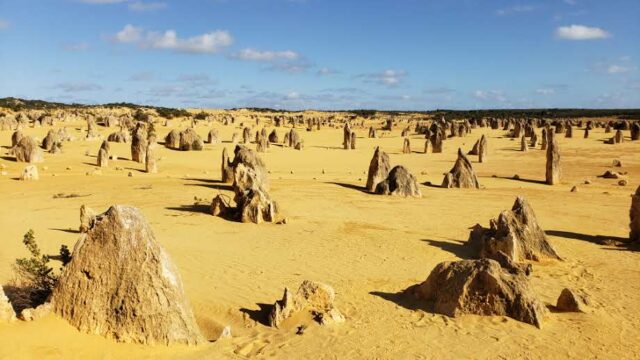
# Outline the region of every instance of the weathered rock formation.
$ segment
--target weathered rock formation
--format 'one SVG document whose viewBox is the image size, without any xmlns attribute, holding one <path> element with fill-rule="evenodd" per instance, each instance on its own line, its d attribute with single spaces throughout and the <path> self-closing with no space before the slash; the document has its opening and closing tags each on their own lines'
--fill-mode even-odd
<svg viewBox="0 0 640 360">
<path fill-rule="evenodd" d="M 200 151 L 204 148 L 204 143 L 200 136 L 196 133 L 194 129 L 188 128 L 180 132 L 180 150 L 185 151 Z"/>
<path fill-rule="evenodd" d="M 367 191 L 374 192 L 378 184 L 386 179 L 389 173 L 390 169 L 390 163 L 388 155 L 377 146 L 375 150 L 369 166 L 367 181 L 366 186 Z"/>
<path fill-rule="evenodd" d="M 478 224 L 472 228 L 467 245 L 472 247 L 474 254 L 480 258 L 491 258 L 501 251 L 516 263 L 526 260 L 540 261 L 544 259 L 553 259 L 560 260 L 559 256 L 548 241 L 545 233 L 538 224 L 535 214 L 527 201 L 522 197 L 518 197 L 510 211 L 504 211 L 495 219 L 490 220 L 490 228 L 484 228 Z"/>
<path fill-rule="evenodd" d="M 34 139 L 29 136 L 23 136 L 12 149 L 13 153 L 15 157 L 17 162 L 24 162 L 35 163 L 44 161 L 43 151 L 38 146 Z"/>
<path fill-rule="evenodd" d="M 417 181 L 414 175 L 410 173 L 408 169 L 400 165 L 392 168 L 386 179 L 378 183 L 375 189 L 375 193 L 385 195 L 394 195 L 406 197 L 408 196 L 417 197 L 421 197 L 421 193 L 419 189 Z"/>
<path fill-rule="evenodd" d="M 445 176 L 441 186 L 444 188 L 479 188 L 479 184 L 476 175 L 468 158 L 463 154 L 461 148 L 458 151 L 458 157 L 452 169 Z"/>
<path fill-rule="evenodd" d="M 156 151 L 157 153 L 157 144 L 155 143 L 150 143 L 147 148 L 145 161 L 146 161 L 145 165 L 145 169 L 147 173 L 157 173 L 158 171 L 158 164 L 157 166 L 158 161 Z"/>
<path fill-rule="evenodd" d="M 432 303 L 434 312 L 452 317 L 458 317 L 466 314 L 507 316 L 540 328 L 547 311 L 544 305 L 537 297 L 532 288 L 526 275 L 520 272 L 513 273 L 504 270 L 497 261 L 487 259 L 479 260 L 465 260 L 453 262 L 444 262 L 437 265 L 423 283 L 415 285 L 405 290 L 406 295 Z"/>
<path fill-rule="evenodd" d="M 547 137 L 548 135 L 546 150 L 546 172 L 545 176 L 546 180 L 546 184 L 551 185 L 555 185 L 560 183 L 561 175 L 561 171 L 560 156 L 558 144 L 555 137 L 555 133 L 551 131 L 547 131 Z"/>
<path fill-rule="evenodd" d="M 288 288 L 285 288 L 284 294 L 282 300 L 276 301 L 268 317 L 268 322 L 271 327 L 279 327 L 289 318 L 302 312 L 306 312 L 322 325 L 344 321 L 344 317 L 338 309 L 334 306 L 335 292 L 331 286 L 325 284 L 304 280 L 294 295 Z"/>
<path fill-rule="evenodd" d="M 4 322 L 8 322 L 16 320 L 16 315 L 14 310 L 8 299 L 5 294 L 2 287 L 0 287 L 0 321 Z"/>
<path fill-rule="evenodd" d="M 101 335 L 118 341 L 148 344 L 198 344 L 204 341 L 184 293 L 182 282 L 175 266 L 161 246 L 156 242 L 154 234 L 141 212 L 132 206 L 116 205 L 94 219 L 87 233 L 83 234 L 74 248 L 71 260 L 65 267 L 53 292 L 52 301 L 55 312 L 83 332 Z"/>
</svg>

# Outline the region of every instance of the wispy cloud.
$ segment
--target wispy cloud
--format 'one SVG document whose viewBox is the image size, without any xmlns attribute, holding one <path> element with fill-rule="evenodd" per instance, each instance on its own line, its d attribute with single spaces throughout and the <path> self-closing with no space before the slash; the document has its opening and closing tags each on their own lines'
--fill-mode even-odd
<svg viewBox="0 0 640 360">
<path fill-rule="evenodd" d="M 94 83 L 80 82 L 66 82 L 64 83 L 60 83 L 53 86 L 54 89 L 58 89 L 68 93 L 83 92 L 102 90 L 102 86 Z"/>
<path fill-rule="evenodd" d="M 187 84 L 192 87 L 197 87 L 211 85 L 215 84 L 216 80 L 212 78 L 208 74 L 204 73 L 197 73 L 193 74 L 183 74 L 178 77 L 176 81 Z"/>
<path fill-rule="evenodd" d="M 565 40 L 579 40 L 577 41 L 588 40 L 605 39 L 612 36 L 609 32 L 597 27 L 592 27 L 581 25 L 573 25 L 557 27 L 555 34 L 557 38 Z"/>
<path fill-rule="evenodd" d="M 281 60 L 297 60 L 301 56 L 296 52 L 291 50 L 277 51 L 263 51 L 250 48 L 245 48 L 231 55 L 232 58 L 241 60 L 256 61 L 260 61 L 269 62 Z"/>
<path fill-rule="evenodd" d="M 530 12 L 534 10 L 536 8 L 532 5 L 514 5 L 516 6 L 511 6 L 506 8 L 498 9 L 495 13 L 499 16 L 503 16 L 511 14 L 518 13 Z"/>
<path fill-rule="evenodd" d="M 320 76 L 328 76 L 338 74 L 338 71 L 334 69 L 327 67 L 322 67 L 317 70 L 316 74 Z"/>
<path fill-rule="evenodd" d="M 199 54 L 216 53 L 229 46 L 233 43 L 233 38 L 229 32 L 225 30 L 218 30 L 203 34 L 187 38 L 180 38 L 175 30 L 167 30 L 163 32 L 159 32 L 147 31 L 139 27 L 128 24 L 111 38 L 114 42 L 128 44 L 136 44 L 139 48 L 148 49 L 169 50 L 179 52 Z"/>
<path fill-rule="evenodd" d="M 616 59 L 608 59 L 597 61 L 589 65 L 587 71 L 596 73 L 612 75 L 627 74 L 636 71 L 638 68 L 632 61 L 631 57 L 628 56 L 624 56 Z"/>
<path fill-rule="evenodd" d="M 399 85 L 405 78 L 407 74 L 405 70 L 388 69 L 378 73 L 368 73 L 357 75 L 356 77 L 367 83 L 374 83 L 388 87 L 395 87 Z"/>
<path fill-rule="evenodd" d="M 507 98 L 501 90 L 478 90 L 474 91 L 473 96 L 477 99 L 485 101 L 489 101 L 506 102 Z"/>
<path fill-rule="evenodd" d="M 112 4 L 123 3 L 128 1 L 130 0 L 78 0 L 79 2 L 89 4 Z"/>
</svg>

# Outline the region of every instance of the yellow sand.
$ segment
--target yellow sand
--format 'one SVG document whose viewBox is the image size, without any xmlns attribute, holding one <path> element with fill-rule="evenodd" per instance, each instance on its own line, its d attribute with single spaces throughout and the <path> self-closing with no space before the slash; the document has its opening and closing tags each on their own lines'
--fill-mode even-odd
<svg viewBox="0 0 640 360">
<path fill-rule="evenodd" d="M 219 192 L 231 194 L 228 186 L 219 183 L 222 147 L 232 149 L 231 134 L 242 129 L 218 124 L 224 144 L 206 145 L 203 152 L 181 152 L 160 148 L 159 174 L 142 173 L 143 165 L 129 161 L 129 145 L 111 143 L 112 152 L 126 160 L 111 161 L 101 175 L 85 175 L 93 170 L 100 141 L 65 142 L 63 154 L 45 154 L 46 162 L 39 164 L 40 180 L 32 183 L 15 180 L 25 165 L 3 156 L 0 163 L 7 166 L 8 176 L 0 177 L 2 245 L 0 249 L 0 282 L 9 282 L 13 260 L 27 254 L 20 240 L 27 229 L 34 229 L 38 241 L 47 253 L 56 254 L 62 243 L 72 247 L 78 237 L 79 208 L 82 203 L 102 212 L 113 204 L 128 204 L 141 208 L 159 240 L 177 265 L 198 322 L 209 339 L 215 338 L 223 326 L 231 325 L 233 338 L 196 347 L 119 344 L 95 335 L 84 334 L 53 314 L 32 323 L 0 324 L 0 359 L 206 359 L 258 357 L 332 359 L 386 358 L 462 359 L 640 358 L 640 253 L 627 248 L 597 245 L 596 235 L 621 239 L 628 236 L 630 197 L 640 180 L 640 141 L 608 146 L 601 141 L 613 135 L 596 128 L 589 139 L 582 139 L 582 130 L 575 131 L 572 140 L 559 136 L 563 173 L 562 186 L 544 186 L 545 151 L 519 152 L 520 142 L 503 137 L 504 132 L 476 128 L 470 136 L 446 140 L 444 154 L 423 154 L 424 138 L 411 135 L 413 154 L 403 155 L 399 128 L 379 139 L 366 139 L 367 130 L 358 128 L 357 151 L 341 150 L 342 128 L 308 132 L 298 129 L 306 144 L 302 152 L 273 145 L 263 157 L 270 172 L 272 196 L 279 203 L 289 221 L 287 225 L 234 223 L 202 212 L 207 206 L 193 207 L 194 197 L 210 200 Z M 590 313 L 551 313 L 541 329 L 503 317 L 468 316 L 453 318 L 404 307 L 396 293 L 424 279 L 438 262 L 469 256 L 463 244 L 472 225 L 487 222 L 512 205 L 516 195 L 524 195 L 533 206 L 541 226 L 551 234 L 550 241 L 565 261 L 535 264 L 531 280 L 544 303 L 553 305 L 564 286 L 589 292 L 594 307 Z M 392 165 L 405 164 L 422 183 L 440 184 L 444 174 L 452 167 L 458 146 L 468 151 L 483 132 L 488 136 L 489 152 L 488 163 L 478 164 L 476 155 L 471 157 L 483 190 L 460 190 L 421 186 L 422 199 L 407 199 L 367 194 L 361 191 L 374 147 L 378 145 L 390 155 Z M 336 304 L 348 318 L 344 324 L 329 327 L 309 326 L 303 335 L 295 335 L 295 326 L 277 330 L 255 322 L 240 309 L 257 312 L 259 303 L 273 303 L 287 286 L 295 289 L 304 278 L 328 283 L 337 290 Z M 613 159 L 620 159 L 629 175 L 629 186 L 597 177 L 610 167 Z M 59 124 L 80 138 L 83 123 Z M 54 200 L 55 193 L 77 193 L 86 197 Z M 0 132 L 0 145 L 10 145 L 11 131 Z M 42 138 L 48 129 L 26 129 L 24 133 Z M 209 129 L 201 124 L 196 130 L 204 139 Z M 171 128 L 158 126 L 158 134 L 161 139 Z M 116 129 L 99 129 L 105 135 Z M 174 129 L 188 125 L 174 122 Z M 510 179 L 516 173 L 522 181 Z M 281 140 L 285 129 L 278 128 Z M 577 184 L 579 192 L 569 192 Z"/>
</svg>

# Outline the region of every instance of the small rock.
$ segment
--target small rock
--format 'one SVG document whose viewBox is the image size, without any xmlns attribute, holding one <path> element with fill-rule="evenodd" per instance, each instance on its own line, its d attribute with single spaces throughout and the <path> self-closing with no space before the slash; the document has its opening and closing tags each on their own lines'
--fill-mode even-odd
<svg viewBox="0 0 640 360">
<path fill-rule="evenodd" d="M 220 335 L 218 336 L 217 341 L 224 339 L 231 338 L 232 336 L 231 331 L 231 327 L 228 325 L 224 327 Z"/>
<path fill-rule="evenodd" d="M 566 288 L 562 290 L 557 302 L 556 308 L 560 311 L 571 312 L 584 312 L 586 306 L 588 302 L 587 298 L 584 294 L 580 294 L 570 289 Z"/>
<path fill-rule="evenodd" d="M 128 177 L 133 177 L 134 176 L 133 172 L 129 171 L 131 172 L 128 172 Z"/>
<path fill-rule="evenodd" d="M 38 168 L 34 165 L 29 165 L 24 168 L 20 177 L 20 180 L 30 181 L 35 180 L 39 180 Z"/>
<path fill-rule="evenodd" d="M 71 166 L 67 166 L 66 169 L 67 170 L 72 170 L 72 167 Z"/>
<path fill-rule="evenodd" d="M 622 167 L 622 164 L 620 160 L 616 159 L 614 159 L 612 165 L 615 167 Z"/>
<path fill-rule="evenodd" d="M 626 186 L 628 183 L 629 182 L 625 179 L 623 179 L 619 181 L 618 184 L 618 185 L 622 186 Z"/>
<path fill-rule="evenodd" d="M 593 182 L 589 179 L 586 179 L 584 182 L 584 184 L 588 184 L 587 185 L 592 183 Z"/>
<path fill-rule="evenodd" d="M 521 177 L 517 174 L 516 173 L 513 177 L 514 180 L 519 180 L 520 178 Z"/>
<path fill-rule="evenodd" d="M 571 189 L 571 192 L 578 192 L 578 190 L 577 186 L 573 186 Z"/>
</svg>

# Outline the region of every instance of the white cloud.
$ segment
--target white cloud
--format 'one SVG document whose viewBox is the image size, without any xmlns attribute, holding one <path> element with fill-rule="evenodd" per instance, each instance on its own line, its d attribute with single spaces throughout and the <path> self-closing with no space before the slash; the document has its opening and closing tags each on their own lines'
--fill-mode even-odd
<svg viewBox="0 0 640 360">
<path fill-rule="evenodd" d="M 611 65 L 609 65 L 606 71 L 608 72 L 606 73 L 612 74 L 625 73 L 630 71 L 631 69 L 625 66 L 613 64 Z"/>
<path fill-rule="evenodd" d="M 378 73 L 374 73 L 362 74 L 355 77 L 365 80 L 363 82 L 376 83 L 385 86 L 390 87 L 394 87 L 399 85 L 403 81 L 407 74 L 406 71 L 402 70 L 389 69 Z"/>
<path fill-rule="evenodd" d="M 503 16 L 515 13 L 532 12 L 535 8 L 535 7 L 531 5 L 515 5 L 517 6 L 513 6 L 506 8 L 500 9 L 496 11 L 496 15 Z"/>
<path fill-rule="evenodd" d="M 322 67 L 317 70 L 317 75 L 323 76 L 327 76 L 334 75 L 338 73 L 338 71 L 328 67 Z"/>
<path fill-rule="evenodd" d="M 496 90 L 491 90 L 487 91 L 481 90 L 476 90 L 473 94 L 474 97 L 481 100 L 487 101 L 491 101 L 506 102 L 507 100 L 502 91 Z"/>
<path fill-rule="evenodd" d="M 115 35 L 114 39 L 116 42 L 127 43 L 134 43 L 140 41 L 142 37 L 142 29 L 129 24 L 128 24 L 120 31 Z"/>
<path fill-rule="evenodd" d="M 2 19 L 0 19 L 0 30 L 7 29 L 10 25 L 11 24 L 7 21 Z"/>
<path fill-rule="evenodd" d="M 123 29 L 114 36 L 113 40 L 120 43 L 124 43 L 137 44 L 140 48 L 149 49 L 153 49 L 170 50 L 179 52 L 194 53 L 215 53 L 232 44 L 233 39 L 230 33 L 224 30 L 218 30 L 203 34 L 187 38 L 180 38 L 175 30 L 168 30 L 162 33 L 145 31 L 141 28 L 130 25 L 126 25 Z"/>
<path fill-rule="evenodd" d="M 128 8 L 133 11 L 144 12 L 148 11 L 152 11 L 164 9 L 168 7 L 167 3 L 163 2 L 152 2 L 134 1 L 136 2 L 129 3 Z"/>
<path fill-rule="evenodd" d="M 245 48 L 233 54 L 232 58 L 243 60 L 260 61 L 265 61 L 267 62 L 281 60 L 296 60 L 300 57 L 298 53 L 294 51 L 289 50 L 281 51 L 262 51 L 250 48 Z"/>
<path fill-rule="evenodd" d="M 567 40 L 584 40 L 605 39 L 611 37 L 611 34 L 601 28 L 584 26 L 585 25 L 575 25 L 558 27 L 555 34 L 557 38 Z"/>
</svg>

